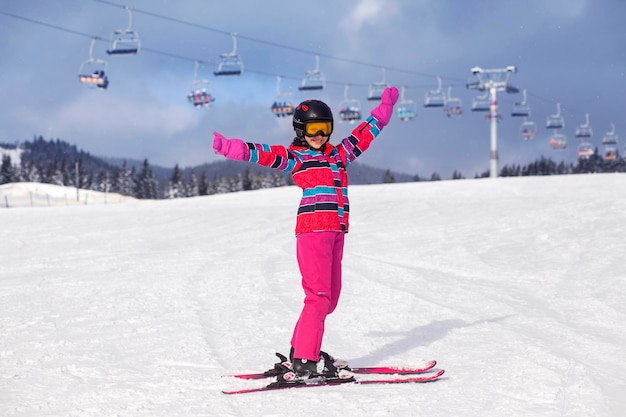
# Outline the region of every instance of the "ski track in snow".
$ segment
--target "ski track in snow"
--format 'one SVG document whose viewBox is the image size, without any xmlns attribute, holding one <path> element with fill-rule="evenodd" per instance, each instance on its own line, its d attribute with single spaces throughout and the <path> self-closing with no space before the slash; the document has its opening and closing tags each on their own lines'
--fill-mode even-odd
<svg viewBox="0 0 626 417">
<path fill-rule="evenodd" d="M 300 192 L 293 187 L 169 201 L 138 201 L 106 206 L 1 209 L 0 254 L 0 416 L 306 416 L 319 412 L 329 416 L 559 416 L 623 416 L 626 376 L 626 266 L 623 261 L 626 217 L 625 174 L 470 180 L 351 187 L 351 233 L 347 234 L 344 261 L 344 288 L 338 310 L 327 319 L 324 348 L 355 366 L 410 365 L 433 358 L 447 373 L 436 383 L 393 386 L 340 386 L 229 397 L 221 389 L 259 385 L 259 381 L 236 381 L 223 374 L 269 369 L 275 361 L 274 351 L 287 353 L 293 326 L 300 312 L 303 297 L 295 255 L 294 221 Z"/>
</svg>

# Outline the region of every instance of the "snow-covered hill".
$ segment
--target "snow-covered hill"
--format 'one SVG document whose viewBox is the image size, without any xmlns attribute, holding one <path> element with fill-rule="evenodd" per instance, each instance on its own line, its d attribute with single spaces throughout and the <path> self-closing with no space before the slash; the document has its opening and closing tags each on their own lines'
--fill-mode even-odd
<svg viewBox="0 0 626 417">
<path fill-rule="evenodd" d="M 10 183 L 0 185 L 0 208 L 32 207 L 49 206 L 85 205 L 94 204 L 114 204 L 136 200 L 134 198 L 115 193 L 107 193 L 90 190 L 72 188 L 50 184 L 40 183 L 23 183 Z"/>
<path fill-rule="evenodd" d="M 446 373 L 443 379 L 432 384 L 392 386 L 341 386 L 225 397 L 220 389 L 252 384 L 220 377 L 232 371 L 261 371 L 273 365 L 275 350 L 286 352 L 302 300 L 293 233 L 299 191 L 293 187 L 176 200 L 138 201 L 123 204 L 0 210 L 0 416 L 169 416 L 427 416 L 431 417 L 470 416 L 622 416 L 626 407 L 626 232 L 626 174 L 604 174 L 353 186 L 350 191 L 352 214 L 344 261 L 344 291 L 338 309 L 327 321 L 324 349 L 356 366 L 386 364 L 409 365 L 422 359 L 437 359 Z"/>
</svg>

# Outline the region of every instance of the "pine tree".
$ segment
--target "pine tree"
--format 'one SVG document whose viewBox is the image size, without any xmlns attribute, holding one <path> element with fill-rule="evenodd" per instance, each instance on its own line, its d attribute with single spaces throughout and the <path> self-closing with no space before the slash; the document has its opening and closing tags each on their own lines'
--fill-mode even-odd
<svg viewBox="0 0 626 417">
<path fill-rule="evenodd" d="M 172 175 L 169 181 L 165 197 L 170 199 L 177 198 L 181 198 L 186 197 L 185 188 L 182 172 L 180 170 L 178 164 L 176 164 L 172 173 Z"/>
<path fill-rule="evenodd" d="M 0 184 L 4 184 L 13 182 L 17 181 L 17 178 L 15 170 L 12 165 L 10 156 L 5 154 L 2 158 L 2 161 L 0 167 Z"/>
<path fill-rule="evenodd" d="M 186 186 L 186 196 L 189 197 L 194 197 L 200 195 L 199 192 L 199 186 L 197 178 L 194 169 L 192 169 L 190 173 L 189 180 Z"/>
<path fill-rule="evenodd" d="M 396 183 L 395 178 L 391 171 L 388 168 L 384 174 L 382 179 L 383 183 Z"/>
<path fill-rule="evenodd" d="M 228 179 L 222 176 L 216 176 L 213 182 L 213 188 L 214 192 L 211 194 L 221 194 L 231 192 L 229 188 Z"/>
<path fill-rule="evenodd" d="M 200 196 L 208 195 L 210 186 L 208 180 L 206 172 L 203 172 L 201 176 L 200 181 L 198 188 L 198 192 Z"/>
<path fill-rule="evenodd" d="M 251 171 L 248 167 L 243 176 L 242 183 L 242 187 L 244 191 L 248 191 L 253 189 L 252 186 L 253 181 Z"/>
<path fill-rule="evenodd" d="M 24 182 L 43 182 L 39 171 L 35 165 L 27 161 L 23 160 L 20 165 L 19 176 L 19 181 Z"/>
<path fill-rule="evenodd" d="M 145 159 L 143 165 L 142 169 L 139 175 L 136 183 L 135 192 L 135 197 L 142 199 L 158 199 L 157 181 L 147 159 Z"/>
<path fill-rule="evenodd" d="M 113 182 L 115 191 L 123 195 L 132 196 L 134 195 L 135 185 L 136 180 L 134 168 L 130 169 L 128 167 L 125 159 L 122 164 L 121 168 L 115 171 L 115 178 Z"/>
</svg>

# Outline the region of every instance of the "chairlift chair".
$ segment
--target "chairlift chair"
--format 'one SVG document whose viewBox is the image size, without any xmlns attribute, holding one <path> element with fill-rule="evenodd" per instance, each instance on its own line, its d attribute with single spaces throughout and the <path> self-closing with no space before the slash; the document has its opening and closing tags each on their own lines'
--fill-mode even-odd
<svg viewBox="0 0 626 417">
<path fill-rule="evenodd" d="M 81 83 L 91 88 L 106 89 L 109 83 L 106 73 L 107 65 L 107 61 L 93 57 L 93 50 L 96 39 L 93 38 L 90 45 L 89 52 L 89 58 L 80 65 L 78 72 L 78 78 Z"/>
<path fill-rule="evenodd" d="M 429 108 L 436 108 L 445 106 L 446 97 L 445 92 L 442 91 L 442 82 L 441 78 L 437 75 L 438 86 L 437 90 L 428 91 L 425 96 L 424 107 Z"/>
<path fill-rule="evenodd" d="M 485 95 L 481 96 L 474 97 L 472 101 L 472 111 L 479 112 L 485 112 L 490 111 L 491 100 L 489 96 L 489 90 L 485 90 Z"/>
<path fill-rule="evenodd" d="M 586 123 L 582 124 L 577 127 L 575 132 L 575 136 L 579 138 L 588 138 L 592 137 L 592 129 L 589 122 L 589 113 L 585 114 Z"/>
<path fill-rule="evenodd" d="M 510 94 L 519 92 L 519 88 L 516 87 L 512 84 L 507 82 L 505 88 L 505 92 Z"/>
<path fill-rule="evenodd" d="M 344 91 L 344 100 L 341 102 L 340 107 L 339 115 L 342 122 L 354 123 L 362 118 L 360 108 L 360 102 L 356 99 L 352 99 L 348 97 L 349 85 L 346 85 Z"/>
<path fill-rule="evenodd" d="M 277 117 L 285 117 L 293 115 L 294 111 L 294 106 L 292 102 L 282 98 L 292 95 L 289 93 L 283 93 L 280 89 L 280 85 L 282 77 L 278 75 L 277 80 L 277 97 L 276 101 L 272 104 L 271 109 L 273 114 Z"/>
<path fill-rule="evenodd" d="M 404 122 L 409 121 L 413 119 L 417 116 L 416 109 L 416 103 L 412 100 L 408 100 L 404 98 L 405 90 L 405 86 L 401 86 L 400 99 L 396 106 L 396 114 L 399 119 Z"/>
<path fill-rule="evenodd" d="M 128 28 L 116 30 L 112 33 L 111 40 L 111 48 L 107 50 L 107 54 L 112 55 L 133 55 L 138 53 L 141 45 L 138 33 L 132 30 L 132 10 L 130 6 L 124 6 L 128 13 Z"/>
<path fill-rule="evenodd" d="M 244 66 L 243 62 L 237 53 L 237 36 L 236 32 L 232 32 L 231 35 L 233 42 L 233 50 L 230 52 L 221 54 L 219 60 L 217 68 L 214 72 L 214 76 L 228 76 L 241 75 L 243 72 Z"/>
<path fill-rule="evenodd" d="M 567 141 L 565 135 L 557 131 L 551 136 L 549 143 L 552 149 L 557 150 L 565 150 L 567 147 Z"/>
<path fill-rule="evenodd" d="M 451 92 L 452 86 L 448 86 L 448 94 L 444 106 L 444 110 L 443 108 L 444 114 L 448 117 L 460 117 L 462 114 L 462 102 L 460 98 L 451 97 Z"/>
<path fill-rule="evenodd" d="M 188 101 L 195 107 L 200 108 L 207 108 L 211 106 L 211 103 L 215 101 L 215 98 L 209 93 L 207 91 L 206 87 L 209 83 L 209 81 L 205 79 L 198 79 L 198 70 L 200 66 L 200 62 L 196 60 L 194 68 L 194 79 L 191 85 L 190 90 L 187 96 Z"/>
<path fill-rule="evenodd" d="M 271 107 L 272 113 L 277 117 L 287 117 L 293 115 L 294 111 L 294 105 L 290 102 L 285 101 L 279 102 L 281 101 L 275 101 Z"/>
<path fill-rule="evenodd" d="M 528 104 L 527 103 L 527 91 L 525 88 L 523 91 L 523 100 L 514 104 L 513 109 L 511 115 L 513 117 L 526 117 L 530 116 L 530 108 Z"/>
<path fill-rule="evenodd" d="M 316 55 L 316 67 L 312 70 L 307 70 L 305 76 L 303 79 L 300 86 L 297 88 L 301 91 L 308 91 L 323 90 L 325 87 L 325 79 L 324 74 L 320 72 L 319 67 L 319 57 L 320 56 Z"/>
<path fill-rule="evenodd" d="M 588 159 L 595 154 L 595 147 L 586 139 L 592 137 L 592 130 L 589 123 L 589 115 L 587 114 L 585 115 L 586 123 L 577 127 L 575 134 L 576 137 L 582 138 L 582 142 L 578 145 L 577 152 L 580 159 Z"/>
<path fill-rule="evenodd" d="M 605 145 L 617 145 L 618 141 L 618 137 L 615 131 L 615 127 L 613 123 L 611 123 L 612 129 L 611 131 L 607 132 L 604 136 L 601 142 Z"/>
<path fill-rule="evenodd" d="M 607 161 L 617 160 L 617 151 L 618 137 L 615 131 L 615 127 L 613 123 L 611 123 L 612 129 L 611 131 L 606 133 L 602 141 L 604 145 L 603 158 L 606 162 Z"/>
<path fill-rule="evenodd" d="M 610 148 L 606 148 L 604 149 L 603 158 L 605 161 L 612 161 L 617 159 L 617 148 L 612 147 Z"/>
<path fill-rule="evenodd" d="M 530 121 L 525 118 L 523 123 L 521 124 L 520 129 L 520 133 L 523 139 L 526 140 L 531 140 L 535 138 L 537 133 L 537 128 L 536 124 L 532 121 Z"/>
<path fill-rule="evenodd" d="M 368 88 L 368 94 L 367 101 L 377 101 L 381 100 L 382 94 L 388 86 L 386 82 L 386 71 L 384 67 L 381 68 L 382 74 L 382 80 L 380 81 L 371 83 Z"/>
<path fill-rule="evenodd" d="M 553 115 L 548 116 L 546 123 L 546 128 L 551 129 L 560 129 L 564 127 L 565 125 L 563 117 L 561 116 L 560 107 L 560 103 L 557 103 L 557 113 Z"/>
<path fill-rule="evenodd" d="M 582 143 L 578 145 L 577 152 L 580 160 L 581 159 L 588 159 L 595 154 L 595 150 L 593 146 L 590 142 L 582 142 Z"/>
</svg>

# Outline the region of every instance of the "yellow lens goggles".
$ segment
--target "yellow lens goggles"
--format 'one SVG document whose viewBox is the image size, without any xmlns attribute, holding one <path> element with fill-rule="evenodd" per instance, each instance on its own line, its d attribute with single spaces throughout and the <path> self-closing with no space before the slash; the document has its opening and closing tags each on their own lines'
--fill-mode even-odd
<svg viewBox="0 0 626 417">
<path fill-rule="evenodd" d="M 305 124 L 304 134 L 311 137 L 319 135 L 324 136 L 328 136 L 332 133 L 333 127 L 331 122 L 327 121 L 318 121 L 314 122 L 309 122 Z"/>
</svg>

